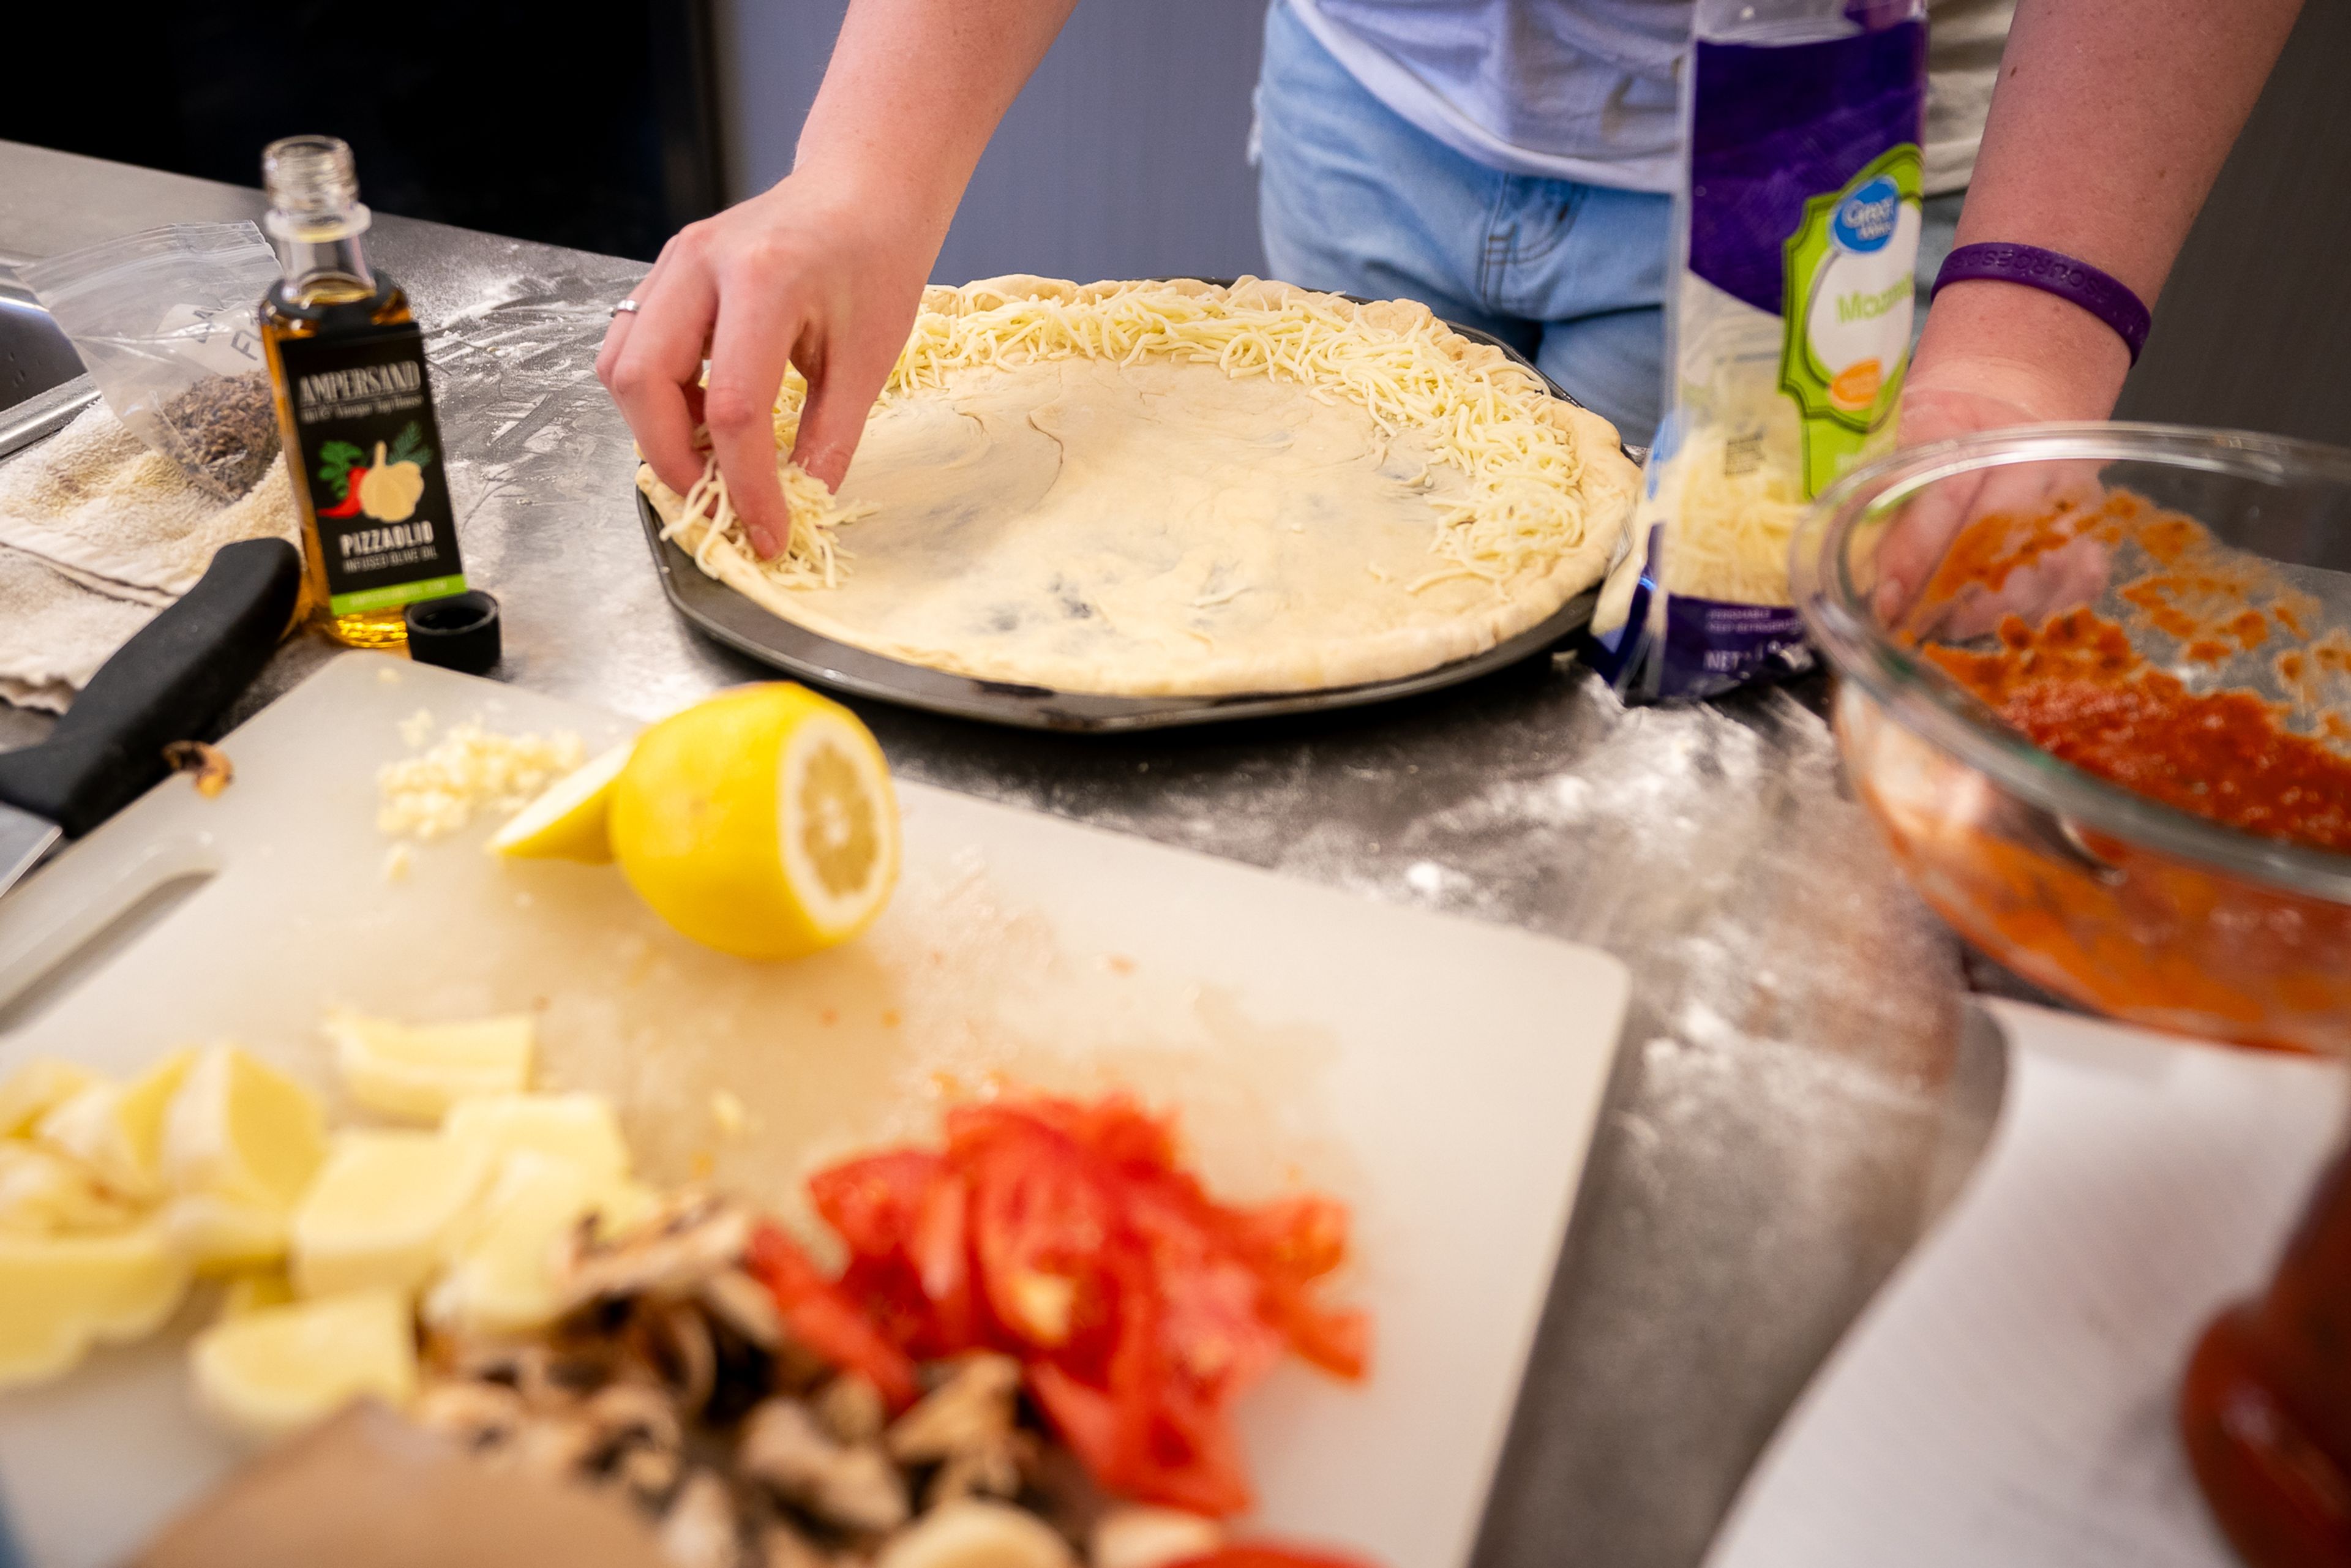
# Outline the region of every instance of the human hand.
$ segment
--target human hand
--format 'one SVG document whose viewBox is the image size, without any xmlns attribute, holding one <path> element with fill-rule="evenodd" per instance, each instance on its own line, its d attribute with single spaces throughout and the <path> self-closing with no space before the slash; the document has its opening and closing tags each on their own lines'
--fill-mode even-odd
<svg viewBox="0 0 2351 1568">
<path fill-rule="evenodd" d="M 1905 448 L 2020 425 L 2103 420 L 2110 413 L 2128 365 L 2127 352 L 2109 329 L 2065 301 L 2014 285 L 1957 286 L 1937 301 L 1904 391 L 1898 437 Z M 2081 538 L 2011 570 L 1995 592 L 1974 587 L 1947 601 L 1921 606 L 1918 598 L 1961 528 L 1995 514 L 2022 519 L 2045 514 L 2063 501 L 2093 502 L 2099 494 L 2096 464 L 2041 461 L 1989 468 L 1937 483 L 1911 500 L 1880 541 L 1875 556 L 1879 580 L 1872 601 L 1882 624 L 1893 627 L 1908 616 L 1910 634 L 1967 638 L 1989 630 L 2008 612 L 2035 619 L 2095 596 L 2106 577 L 2107 555 L 2095 540 Z"/>
<path fill-rule="evenodd" d="M 923 220 L 846 183 L 797 172 L 766 193 L 679 231 L 633 294 L 640 309 L 614 317 L 597 361 L 597 374 L 620 406 L 655 476 L 682 495 L 701 477 L 705 460 L 695 442 L 696 425 L 707 425 L 710 447 L 754 549 L 770 559 L 788 545 L 792 523 L 778 472 L 772 411 L 788 366 L 798 366 L 810 386 L 791 460 L 830 486 L 840 486 L 872 406 L 905 342 L 938 240 Z"/>
</svg>

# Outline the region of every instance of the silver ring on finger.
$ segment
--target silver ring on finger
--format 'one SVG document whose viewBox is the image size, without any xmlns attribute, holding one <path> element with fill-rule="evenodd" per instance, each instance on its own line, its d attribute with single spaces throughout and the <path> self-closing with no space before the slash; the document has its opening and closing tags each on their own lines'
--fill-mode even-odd
<svg viewBox="0 0 2351 1568">
<path fill-rule="evenodd" d="M 641 308 L 639 302 L 633 298 L 624 298 L 611 307 L 610 313 L 613 318 L 624 313 L 631 314 L 638 313 Z"/>
</svg>

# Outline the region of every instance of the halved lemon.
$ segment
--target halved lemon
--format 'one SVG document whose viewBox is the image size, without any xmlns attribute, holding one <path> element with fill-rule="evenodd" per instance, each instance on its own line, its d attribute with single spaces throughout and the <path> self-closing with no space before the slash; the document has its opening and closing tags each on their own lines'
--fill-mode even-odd
<svg viewBox="0 0 2351 1568">
<path fill-rule="evenodd" d="M 657 724 L 644 733 L 613 788 L 609 824 L 611 850 L 630 884 L 656 913 L 682 934 L 722 951 L 761 960 L 798 957 L 847 941 L 877 917 L 895 883 L 901 856 L 898 812 L 885 761 L 871 734 L 851 711 L 798 685 L 771 682 L 726 692 Z"/>
<path fill-rule="evenodd" d="M 634 743 L 626 742 L 608 749 L 558 780 L 508 821 L 486 841 L 489 852 L 514 858 L 552 858 L 604 864 L 613 859 L 607 829 L 608 809 L 613 784 L 629 760 Z"/>
</svg>

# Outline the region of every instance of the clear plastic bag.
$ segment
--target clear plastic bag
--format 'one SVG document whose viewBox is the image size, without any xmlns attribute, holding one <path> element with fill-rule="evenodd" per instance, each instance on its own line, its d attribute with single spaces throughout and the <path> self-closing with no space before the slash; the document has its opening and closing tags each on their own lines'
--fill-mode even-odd
<svg viewBox="0 0 2351 1568">
<path fill-rule="evenodd" d="M 1844 469 L 1890 445 L 1908 349 L 1922 211 L 1920 138 L 1926 80 L 1925 0 L 1698 0 L 1683 80 L 1684 181 L 1677 198 L 1667 303 L 1666 408 L 1627 539 L 1594 612 L 1593 659 L 1629 701 L 1702 696 L 1799 672 L 1813 663 L 1787 590 L 1790 538 L 1813 497 Z"/>
<path fill-rule="evenodd" d="M 256 328 L 256 306 L 280 275 L 277 256 L 255 225 L 248 223 L 171 225 L 134 234 L 22 267 L 17 273 L 74 345 L 108 406 L 146 444 L 175 464 L 196 486 L 225 501 L 235 500 L 253 487 L 278 455 L 280 438 L 270 382 Z"/>
</svg>

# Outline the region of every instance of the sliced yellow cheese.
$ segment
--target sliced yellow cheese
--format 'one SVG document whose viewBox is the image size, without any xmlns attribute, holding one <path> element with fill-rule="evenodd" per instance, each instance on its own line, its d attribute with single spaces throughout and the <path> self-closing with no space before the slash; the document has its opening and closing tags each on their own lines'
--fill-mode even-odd
<svg viewBox="0 0 2351 1568">
<path fill-rule="evenodd" d="M 526 1149 L 569 1160 L 601 1183 L 616 1184 L 628 1174 L 629 1157 L 614 1108 L 607 1099 L 588 1092 L 554 1094 L 504 1094 L 464 1101 L 453 1107 L 442 1128 L 444 1137 L 494 1156 Z"/>
<path fill-rule="evenodd" d="M 337 1009 L 323 1024 L 346 1088 L 356 1103 L 385 1115 L 437 1124 L 457 1102 L 473 1097 L 519 1092 L 528 1087 L 535 1046 L 533 1019 L 527 1014 L 506 1015 L 467 1022 L 415 1027 Z"/>
<path fill-rule="evenodd" d="M 371 1291 L 260 1309 L 219 1320 L 198 1334 L 190 1348 L 190 1364 L 200 1405 L 225 1425 L 259 1437 L 277 1437 L 299 1429 L 362 1397 L 375 1396 L 397 1407 L 406 1405 L 416 1391 L 417 1367 L 413 1330 L 406 1297 L 393 1291 Z"/>
<path fill-rule="evenodd" d="M 37 1140 L 83 1163 L 107 1187 L 126 1197 L 146 1202 L 162 1197 L 161 1156 L 166 1111 L 194 1061 L 194 1051 L 183 1050 L 168 1056 L 128 1084 L 94 1081 L 42 1113 L 34 1129 Z"/>
<path fill-rule="evenodd" d="M 285 1256 L 288 1246 L 288 1212 L 282 1207 L 215 1192 L 196 1192 L 179 1195 L 166 1201 L 156 1216 L 168 1245 L 196 1272 L 211 1275 L 277 1264 Z"/>
<path fill-rule="evenodd" d="M 222 1319 L 244 1316 L 261 1310 L 287 1304 L 297 1300 L 297 1292 L 284 1270 L 279 1269 L 263 1269 L 236 1273 L 231 1277 L 222 1295 L 218 1315 Z"/>
<path fill-rule="evenodd" d="M 558 1263 L 563 1243 L 583 1220 L 604 1210 L 622 1184 L 601 1177 L 575 1161 L 526 1147 L 506 1154 L 475 1223 L 454 1249 L 447 1269 L 425 1297 L 425 1317 L 437 1326 L 488 1333 L 517 1333 L 541 1327 L 557 1316 L 562 1305 Z"/>
<path fill-rule="evenodd" d="M 41 1237 L 0 1234 L 0 1388 L 37 1382 L 63 1374 L 78 1363 L 92 1343 L 137 1339 L 160 1326 L 178 1303 L 189 1278 L 186 1267 L 165 1244 L 159 1228 L 151 1224 L 107 1235 Z"/>
<path fill-rule="evenodd" d="M 42 1235 L 57 1233 L 117 1230 L 129 1227 L 139 1218 L 135 1207 L 107 1191 L 83 1166 L 50 1149 L 23 1141 L 0 1141 L 0 1231 Z"/>
<path fill-rule="evenodd" d="M 0 1082 L 0 1139 L 26 1137 L 41 1116 L 68 1097 L 97 1081 L 96 1075 L 76 1064 L 55 1059 L 41 1058 L 26 1061 Z"/>
<path fill-rule="evenodd" d="M 161 1148 L 160 1169 L 163 1184 L 175 1193 L 214 1195 L 250 1207 L 287 1210 L 314 1177 L 326 1154 L 325 1116 L 317 1096 L 308 1088 L 234 1045 L 218 1045 L 205 1049 L 190 1067 L 168 1107 Z"/>
<path fill-rule="evenodd" d="M 374 1288 L 413 1293 L 431 1278 L 496 1162 L 482 1150 L 421 1131 L 352 1131 L 338 1134 L 325 1166 L 293 1214 L 291 1275 L 305 1295 L 326 1295 Z"/>
</svg>

